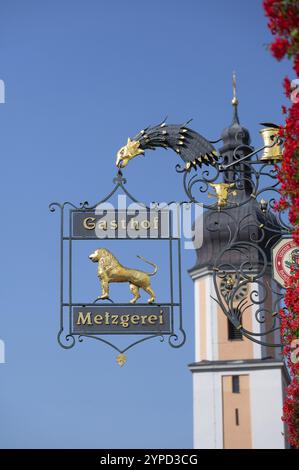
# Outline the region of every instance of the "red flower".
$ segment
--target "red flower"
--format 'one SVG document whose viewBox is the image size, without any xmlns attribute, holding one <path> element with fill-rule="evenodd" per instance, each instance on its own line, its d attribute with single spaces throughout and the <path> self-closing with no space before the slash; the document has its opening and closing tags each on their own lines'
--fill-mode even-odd
<svg viewBox="0 0 299 470">
<path fill-rule="evenodd" d="M 292 382 L 287 389 L 287 395 L 284 403 L 283 410 L 283 421 L 287 422 L 288 428 L 288 436 L 290 444 L 297 449 L 299 446 L 298 430 L 299 422 L 299 383 L 297 378 L 295 377 Z"/>
<path fill-rule="evenodd" d="M 285 94 L 288 98 L 290 96 L 291 92 L 291 83 L 288 77 L 285 77 L 283 83 Z"/>
<path fill-rule="evenodd" d="M 272 54 L 277 60 L 281 60 L 285 55 L 287 51 L 289 46 L 290 46 L 288 40 L 284 38 L 281 38 L 277 37 L 274 42 L 270 45 L 270 50 Z"/>
</svg>

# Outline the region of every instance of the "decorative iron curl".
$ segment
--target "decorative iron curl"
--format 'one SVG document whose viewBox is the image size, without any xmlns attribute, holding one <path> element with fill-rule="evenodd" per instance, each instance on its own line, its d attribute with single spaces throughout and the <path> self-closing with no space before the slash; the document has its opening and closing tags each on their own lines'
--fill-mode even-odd
<svg viewBox="0 0 299 470">
<path fill-rule="evenodd" d="M 60 346 L 65 349 L 70 349 L 73 347 L 74 347 L 76 341 L 74 336 L 71 334 L 62 334 L 64 333 L 64 329 L 62 327 L 58 333 L 57 338 L 57 339 Z"/>
<path fill-rule="evenodd" d="M 179 348 L 183 346 L 185 344 L 186 340 L 186 335 L 185 331 L 181 328 L 179 330 L 180 334 L 180 338 L 178 334 L 174 333 L 169 336 L 168 339 L 169 344 L 174 348 Z"/>
<path fill-rule="evenodd" d="M 221 251 L 215 261 L 213 269 L 213 280 L 216 297 L 213 298 L 221 308 L 223 312 L 232 323 L 244 336 L 257 343 L 266 346 L 281 347 L 281 343 L 271 343 L 263 339 L 279 330 L 279 320 L 275 312 L 266 306 L 269 295 L 275 294 L 277 298 L 274 303 L 274 308 L 276 309 L 283 296 L 271 287 L 265 277 L 266 272 L 269 268 L 267 256 L 263 249 L 258 245 L 264 238 L 264 229 L 261 229 L 261 234 L 257 237 L 248 241 L 240 241 L 240 232 L 244 226 L 243 224 L 248 217 L 247 213 L 240 222 L 235 221 L 235 232 L 230 236 L 226 245 Z M 257 322 L 260 326 L 260 331 L 250 331 L 243 325 L 243 318 L 254 308 L 254 316 Z M 241 254 L 243 260 L 240 264 L 236 264 L 223 260 L 223 256 L 235 252 Z M 244 286 L 253 287 L 248 297 L 242 299 L 236 304 L 236 296 Z M 221 282 L 229 280 L 227 289 L 221 290 Z M 255 261 L 252 260 L 252 250 L 256 251 Z M 251 221 L 251 225 L 255 226 L 260 229 L 258 225 Z"/>
</svg>

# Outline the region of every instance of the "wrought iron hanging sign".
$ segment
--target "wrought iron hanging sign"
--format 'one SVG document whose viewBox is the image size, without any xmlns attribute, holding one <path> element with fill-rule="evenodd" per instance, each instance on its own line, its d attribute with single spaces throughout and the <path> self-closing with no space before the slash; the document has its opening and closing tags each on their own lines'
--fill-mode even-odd
<svg viewBox="0 0 299 470">
<path fill-rule="evenodd" d="M 61 346 L 68 349 L 74 346 L 77 338 L 80 343 L 85 338 L 97 339 L 118 351 L 117 362 L 122 366 L 126 360 L 125 352 L 143 341 L 159 337 L 162 342 L 167 335 L 171 346 L 177 348 L 185 343 L 182 314 L 181 263 L 181 252 L 179 235 L 174 228 L 172 212 L 166 206 L 162 208 L 154 204 L 150 208 L 136 200 L 125 187 L 126 181 L 119 170 L 112 192 L 92 207 L 86 201 L 78 206 L 70 202 L 60 203 L 55 202 L 50 205 L 51 212 L 60 211 L 60 329 L 58 335 L 58 341 Z M 156 243 L 158 241 L 167 245 L 169 261 L 168 279 L 159 279 L 159 261 L 155 259 L 147 259 L 146 254 L 137 256 L 145 265 L 149 265 L 149 270 L 137 269 L 135 260 L 129 267 L 124 265 L 121 258 L 116 258 L 112 245 L 118 240 L 145 240 Z M 98 295 L 91 299 L 84 299 L 79 302 L 74 302 L 73 281 L 73 260 L 75 248 L 74 241 L 84 241 L 86 245 L 84 262 L 96 264 L 94 275 L 98 277 L 99 285 Z M 111 335 L 141 336 L 122 349 L 110 340 Z M 129 302 L 116 302 L 118 291 L 117 286 L 120 282 L 127 284 L 131 297 Z M 116 209 L 108 202 L 116 192 L 120 198 L 128 198 L 132 204 L 127 208 Z M 161 299 L 156 296 L 153 279 L 163 282 L 165 296 L 169 297 Z M 92 250 L 86 242 L 99 241 L 99 246 Z M 147 296 L 146 303 L 140 301 L 141 293 Z M 109 242 L 109 249 L 100 245 L 102 241 Z M 178 285 L 174 285 L 174 268 L 177 274 L 176 278 Z"/>
</svg>

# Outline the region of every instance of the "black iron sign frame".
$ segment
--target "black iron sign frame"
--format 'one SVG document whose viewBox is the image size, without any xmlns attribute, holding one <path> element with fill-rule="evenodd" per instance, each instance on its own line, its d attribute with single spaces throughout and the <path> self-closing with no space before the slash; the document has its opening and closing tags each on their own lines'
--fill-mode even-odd
<svg viewBox="0 0 299 470">
<path fill-rule="evenodd" d="M 172 216 L 171 212 L 167 212 L 168 222 L 168 233 L 161 233 L 159 223 L 157 229 L 148 234 L 149 225 L 145 225 L 142 230 L 138 233 L 139 228 L 133 227 L 137 231 L 133 240 L 167 241 L 169 256 L 169 284 L 170 298 L 163 302 L 151 304 L 139 303 L 133 305 L 129 303 L 116 303 L 110 299 L 104 301 L 98 298 L 77 303 L 73 302 L 73 253 L 75 240 L 99 240 L 99 234 L 95 231 L 95 226 L 99 219 L 96 209 L 101 204 L 108 202 L 113 195 L 119 190 L 148 214 L 149 208 L 135 199 L 128 191 L 125 186 L 126 181 L 120 172 L 114 180 L 114 187 L 110 193 L 95 205 L 90 205 L 86 201 L 77 206 L 70 202 L 59 203 L 54 201 L 49 207 L 51 212 L 60 211 L 60 326 L 57 339 L 59 344 L 62 348 L 69 349 L 75 345 L 76 339 L 81 343 L 85 337 L 98 340 L 118 351 L 120 357 L 124 357 L 124 353 L 133 347 L 145 341 L 159 337 L 162 342 L 167 335 L 169 344 L 176 349 L 185 344 L 186 336 L 183 326 L 182 300 L 181 259 L 181 241 L 179 235 L 174 233 Z M 126 229 L 121 231 L 114 225 L 112 235 L 108 231 L 102 231 L 102 237 L 109 241 L 118 240 L 132 240 L 132 234 L 128 234 Z M 118 347 L 112 342 L 111 335 L 136 335 L 141 337 L 123 348 Z M 174 286 L 174 262 L 178 263 L 175 269 L 178 274 L 177 279 L 178 285 Z M 132 216 L 124 211 L 122 220 L 129 221 Z M 157 212 L 159 220 L 166 217 L 166 212 Z M 65 254 L 69 262 L 65 263 Z"/>
</svg>

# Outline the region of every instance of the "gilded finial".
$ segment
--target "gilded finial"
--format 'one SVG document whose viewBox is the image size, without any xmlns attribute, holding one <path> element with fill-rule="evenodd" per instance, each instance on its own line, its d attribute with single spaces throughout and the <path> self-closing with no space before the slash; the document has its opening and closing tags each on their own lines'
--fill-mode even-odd
<svg viewBox="0 0 299 470">
<path fill-rule="evenodd" d="M 237 106 L 239 102 L 238 103 L 237 95 L 236 78 L 236 72 L 233 72 L 232 80 L 233 86 L 233 95 L 232 104 L 233 106 Z"/>
<path fill-rule="evenodd" d="M 126 362 L 126 358 L 125 354 L 121 353 L 117 356 L 117 358 L 116 359 L 118 364 L 122 367 Z"/>
</svg>

